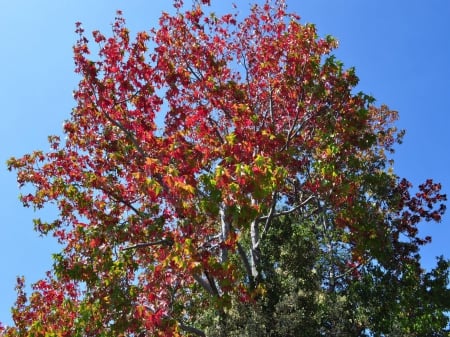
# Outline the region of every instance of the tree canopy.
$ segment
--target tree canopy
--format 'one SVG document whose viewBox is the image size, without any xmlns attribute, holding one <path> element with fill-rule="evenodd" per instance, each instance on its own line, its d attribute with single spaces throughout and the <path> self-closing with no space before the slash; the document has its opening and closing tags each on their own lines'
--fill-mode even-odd
<svg viewBox="0 0 450 337">
<path fill-rule="evenodd" d="M 54 256 L 54 268 L 26 294 L 24 278 L 17 279 L 17 300 L 13 310 L 14 327 L 0 328 L 2 336 L 406 336 L 445 336 L 450 306 L 449 262 L 441 257 L 432 271 L 421 269 L 419 249 L 432 238 L 419 236 L 418 224 L 423 221 L 440 221 L 445 209 L 441 185 L 428 179 L 415 190 L 409 181 L 396 175 L 391 164 L 395 145 L 401 142 L 403 132 L 396 129 L 397 112 L 376 104 L 372 97 L 356 90 L 358 79 L 353 68 L 347 68 L 331 54 L 338 44 L 332 36 L 319 37 L 313 24 L 302 24 L 298 15 L 288 12 L 283 0 L 268 0 L 262 5 L 255 5 L 242 21 L 236 13 L 220 15 L 208 12 L 208 1 L 195 1 L 191 9 L 175 0 L 175 14 L 162 13 L 158 27 L 131 37 L 122 14 L 118 11 L 110 37 L 96 30 L 91 34 L 98 56 L 91 55 L 89 40 L 80 23 L 75 26 L 79 38 L 74 47 L 75 70 L 81 78 L 74 96 L 75 106 L 63 129 L 65 137 L 49 136 L 50 152 L 37 151 L 9 161 L 8 168 L 16 171 L 20 186 L 27 188 L 21 199 L 25 207 L 41 208 L 53 203 L 59 212 L 53 221 L 34 220 L 36 231 L 56 237 L 63 249 Z"/>
</svg>

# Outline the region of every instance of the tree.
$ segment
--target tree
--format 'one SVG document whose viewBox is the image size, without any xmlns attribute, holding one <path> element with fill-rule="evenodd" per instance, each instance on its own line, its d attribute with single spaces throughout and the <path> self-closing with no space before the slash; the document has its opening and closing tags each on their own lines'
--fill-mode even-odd
<svg viewBox="0 0 450 337">
<path fill-rule="evenodd" d="M 342 332 L 361 334 L 371 331 L 387 335 L 395 328 L 404 331 L 413 317 L 422 317 L 425 327 L 432 314 L 439 312 L 439 322 L 431 324 L 434 332 L 446 329 L 445 302 L 432 305 L 427 294 L 435 290 L 448 299 L 448 263 L 442 259 L 431 274 L 420 270 L 418 249 L 431 239 L 419 237 L 417 227 L 420 221 L 440 221 L 445 209 L 440 185 L 428 179 L 414 194 L 408 181 L 397 177 L 390 166 L 393 148 L 404 135 L 395 128 L 397 113 L 384 106 L 376 107 L 372 97 L 354 90 L 358 82 L 354 69 L 346 69 L 331 53 L 338 43 L 331 37 L 319 38 L 313 25 L 300 23 L 297 15 L 287 12 L 284 1 L 268 1 L 262 6 L 253 6 L 249 15 L 239 22 L 236 14 L 215 15 L 204 11 L 208 1 L 195 2 L 191 9 L 185 9 L 181 0 L 174 0 L 175 15 L 162 14 L 157 30 L 138 33 L 133 41 L 120 11 L 114 22 L 111 38 L 95 30 L 92 37 L 99 47 L 98 58 L 90 59 L 89 43 L 80 23 L 76 24 L 79 38 L 74 48 L 76 71 L 82 77 L 74 96 L 77 105 L 64 125 L 65 140 L 50 136 L 51 152 L 39 151 L 8 161 L 9 169 L 16 169 L 20 186 L 34 186 L 33 192 L 20 196 L 25 206 L 39 208 L 54 203 L 59 214 L 52 222 L 34 220 L 37 232 L 54 235 L 64 248 L 54 256 L 54 266 L 45 279 L 34 284 L 30 298 L 25 294 L 23 279 L 18 280 L 18 299 L 12 315 L 17 326 L 4 329 L 3 336 L 229 336 L 240 323 L 239 311 L 253 317 L 254 326 L 245 327 L 262 335 L 287 336 L 295 332 L 335 336 Z M 377 296 L 386 291 L 394 292 L 386 303 L 398 304 L 386 314 L 378 310 Z M 409 285 L 398 292 L 395 283 Z M 399 310 L 405 304 L 411 311 Z M 423 300 L 423 309 L 415 307 Z"/>
<path fill-rule="evenodd" d="M 351 249 L 342 244 L 342 240 L 335 230 L 331 236 L 329 227 L 325 231 L 312 223 L 291 217 L 277 219 L 280 223 L 271 227 L 263 247 L 264 269 L 266 276 L 264 281 L 266 293 L 250 304 L 246 303 L 234 302 L 228 313 L 230 318 L 226 327 L 228 336 L 232 337 L 269 336 L 273 337 L 290 336 L 448 336 L 448 318 L 445 313 L 448 312 L 450 300 L 449 275 L 449 262 L 439 257 L 436 268 L 429 273 L 420 268 L 420 261 L 417 255 L 397 265 L 386 266 L 374 261 L 369 261 L 359 265 L 349 265 Z M 219 334 L 209 322 L 213 314 L 207 312 L 205 325 L 212 336 Z"/>
</svg>

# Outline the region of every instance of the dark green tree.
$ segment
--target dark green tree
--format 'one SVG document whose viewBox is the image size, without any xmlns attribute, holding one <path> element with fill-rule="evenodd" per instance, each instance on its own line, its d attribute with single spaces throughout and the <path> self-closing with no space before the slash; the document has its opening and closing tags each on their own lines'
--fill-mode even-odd
<svg viewBox="0 0 450 337">
<path fill-rule="evenodd" d="M 382 260 L 368 254 L 365 260 L 358 263 L 352 262 L 352 249 L 345 241 L 345 233 L 323 223 L 318 216 L 306 221 L 303 217 L 293 214 L 277 219 L 277 224 L 268 233 L 262 247 L 263 265 L 263 276 L 261 282 L 264 286 L 264 292 L 258 295 L 249 303 L 233 302 L 228 312 L 229 318 L 225 327 L 211 321 L 215 314 L 207 311 L 200 319 L 211 336 L 219 336 L 221 331 L 226 330 L 228 336 L 269 336 L 274 337 L 301 336 L 362 336 L 396 337 L 405 336 L 448 336 L 450 301 L 449 279 L 450 263 L 442 257 L 437 258 L 437 266 L 430 271 L 422 270 L 420 263 L 420 255 L 413 249 L 400 260 L 392 251 L 383 253 Z"/>
</svg>

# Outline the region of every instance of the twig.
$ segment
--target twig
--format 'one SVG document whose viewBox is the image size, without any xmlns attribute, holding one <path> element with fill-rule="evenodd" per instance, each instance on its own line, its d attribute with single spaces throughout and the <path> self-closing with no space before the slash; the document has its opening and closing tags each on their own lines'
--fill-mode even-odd
<svg viewBox="0 0 450 337">
<path fill-rule="evenodd" d="M 135 245 L 123 248 L 123 250 L 127 250 L 145 248 L 151 246 L 159 245 L 168 246 L 172 246 L 173 244 L 173 240 L 167 239 L 163 239 L 159 240 L 151 242 L 139 243 Z"/>
</svg>

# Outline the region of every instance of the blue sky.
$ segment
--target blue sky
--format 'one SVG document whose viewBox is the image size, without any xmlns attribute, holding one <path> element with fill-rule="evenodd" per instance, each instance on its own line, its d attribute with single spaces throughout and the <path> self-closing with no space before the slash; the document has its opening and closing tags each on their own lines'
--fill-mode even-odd
<svg viewBox="0 0 450 337">
<path fill-rule="evenodd" d="M 11 323 L 9 310 L 15 299 L 14 284 L 17 275 L 25 275 L 28 282 L 33 282 L 44 276 L 45 271 L 51 268 L 51 254 L 59 249 L 52 239 L 39 237 L 32 229 L 32 219 L 37 216 L 51 218 L 51 210 L 35 213 L 31 210 L 23 208 L 17 197 L 19 193 L 14 173 L 7 172 L 5 162 L 10 156 L 19 156 L 37 149 L 48 150 L 47 135 L 60 133 L 63 121 L 68 118 L 73 105 L 72 92 L 76 87 L 78 79 L 73 71 L 72 46 L 75 42 L 74 23 L 81 20 L 86 31 L 98 29 L 108 33 L 117 9 L 122 9 L 131 31 L 145 30 L 154 26 L 161 10 L 171 10 L 171 1 L 125 0 L 32 1 L 18 0 L 0 1 L 0 30 L 2 38 L 0 50 L 1 79 L 0 84 L 0 213 L 2 217 L 0 224 L 0 322 Z M 341 42 L 335 54 L 347 66 L 355 66 L 360 80 L 360 89 L 374 96 L 379 104 L 385 103 L 400 113 L 399 127 L 407 130 L 404 144 L 398 147 L 395 157 L 395 170 L 398 175 L 406 177 L 416 185 L 431 177 L 442 183 L 445 191 L 450 195 L 450 118 L 448 100 L 450 96 L 450 2 L 443 0 L 382 0 L 372 1 L 350 0 L 287 0 L 289 9 L 301 15 L 303 22 L 316 23 L 320 35 L 332 34 Z M 450 214 L 439 224 L 426 224 L 420 227 L 424 235 L 432 235 L 433 243 L 422 250 L 424 265 L 429 268 L 434 264 L 434 257 L 440 254 L 450 258 Z M 223 8 L 231 7 L 232 0 L 211 0 Z M 248 8 L 249 1 L 236 1 L 243 10 Z"/>
</svg>

